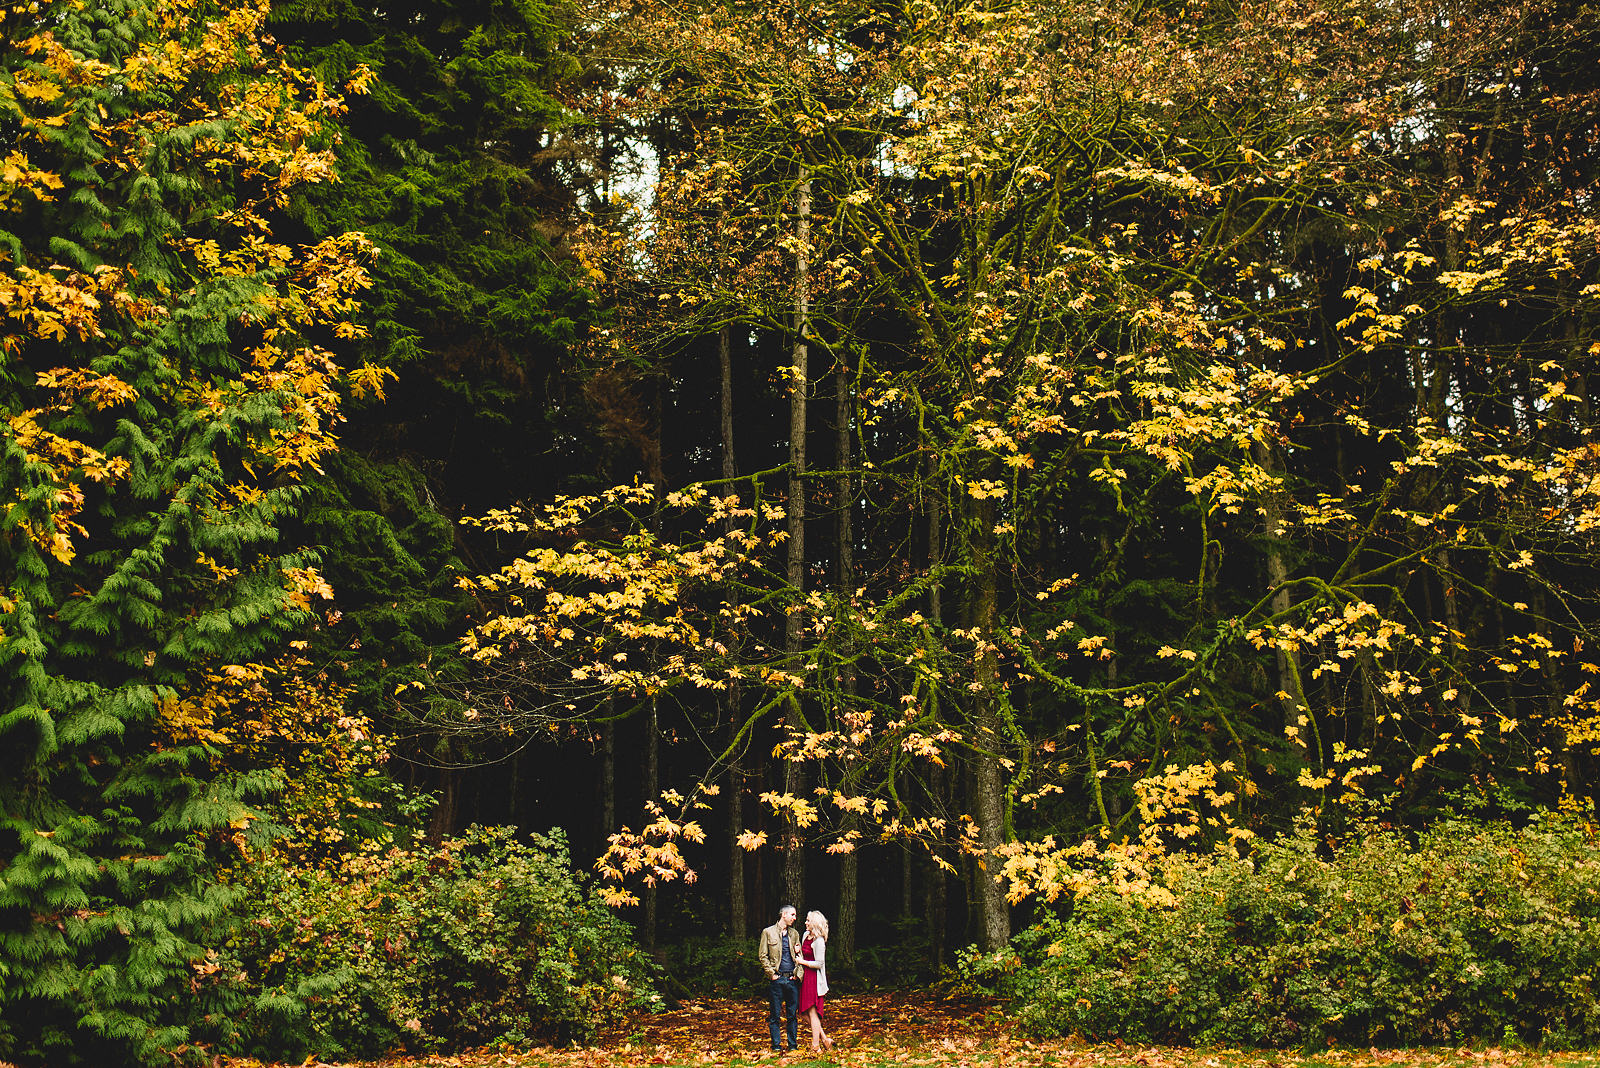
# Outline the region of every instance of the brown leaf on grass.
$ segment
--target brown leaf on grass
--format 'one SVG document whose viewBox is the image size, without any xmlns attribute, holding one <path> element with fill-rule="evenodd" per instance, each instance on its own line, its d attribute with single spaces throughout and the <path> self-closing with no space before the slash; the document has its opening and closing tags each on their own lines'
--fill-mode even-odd
<svg viewBox="0 0 1600 1068">
<path fill-rule="evenodd" d="M 515 1051 L 484 1049 L 453 1056 L 394 1056 L 353 1068 L 640 1068 L 712 1065 L 789 1067 L 823 1062 L 836 1068 L 875 1068 L 894 1064 L 913 1068 L 1173 1068 L 1477 1068 L 1600 1068 L 1597 1054 L 1489 1049 L 1325 1050 L 1309 1056 L 1287 1052 L 1128 1046 L 1119 1042 L 1092 1044 L 1079 1039 L 1035 1039 L 1020 1035 L 997 1003 L 979 1000 L 942 1000 L 920 991 L 829 996 L 827 1025 L 838 1045 L 816 1059 L 804 1049 L 809 1029 L 801 1027 L 802 1051 L 796 1056 L 771 1056 L 765 997 L 687 1001 L 675 1010 L 633 1020 L 627 1028 L 597 1036 L 588 1047 Z M 255 1060 L 223 1061 L 224 1068 L 267 1068 Z M 323 1068 L 338 1068 L 323 1061 L 307 1061 Z"/>
</svg>

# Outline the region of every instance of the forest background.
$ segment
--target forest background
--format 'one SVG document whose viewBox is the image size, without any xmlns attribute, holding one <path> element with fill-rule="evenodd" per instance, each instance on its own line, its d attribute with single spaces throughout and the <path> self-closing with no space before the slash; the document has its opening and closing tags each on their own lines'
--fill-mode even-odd
<svg viewBox="0 0 1600 1068">
<path fill-rule="evenodd" d="M 1285 1042 L 1501 1035 L 1583 1043 L 1600 1034 L 1592 840 L 1600 446 L 1595 437 L 1600 35 L 1592 8 L 1565 0 L 964 2 L 402 3 L 63 0 L 8 5 L 0 109 L 5 514 L 0 539 L 0 1058 L 101 1064 L 248 1049 L 277 1055 L 578 1038 L 682 982 L 749 983 L 749 940 L 786 900 L 834 917 L 830 962 L 861 982 L 946 980 L 1009 996 L 1039 1029 Z"/>
</svg>

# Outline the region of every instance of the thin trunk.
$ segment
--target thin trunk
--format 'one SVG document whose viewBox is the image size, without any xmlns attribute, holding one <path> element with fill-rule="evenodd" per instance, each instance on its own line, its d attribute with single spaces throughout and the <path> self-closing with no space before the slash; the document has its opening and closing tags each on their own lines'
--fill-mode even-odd
<svg viewBox="0 0 1600 1068">
<path fill-rule="evenodd" d="M 948 874 L 929 858 L 926 863 L 925 921 L 930 941 L 930 954 L 934 963 L 939 964 L 944 960 L 949 923 L 948 910 Z M 944 807 L 946 773 L 943 767 L 936 765 L 929 769 L 929 790 L 934 811 L 941 811 Z"/>
<path fill-rule="evenodd" d="M 729 856 L 729 888 L 728 933 L 732 938 L 744 938 L 748 933 L 747 893 L 744 859 L 745 851 L 737 842 L 743 830 L 743 777 L 738 768 L 730 770 L 726 803 L 726 826 Z M 739 707 L 736 687 L 729 687 L 728 700 L 733 709 L 736 725 Z"/>
<path fill-rule="evenodd" d="M 1460 360 L 1461 322 L 1459 314 L 1452 314 L 1452 305 L 1446 302 L 1438 309 L 1436 331 L 1437 352 L 1430 389 L 1422 412 L 1440 432 L 1448 428 L 1450 421 L 1446 398 L 1450 388 L 1451 359 Z M 1447 549 L 1439 549 L 1433 559 L 1443 604 L 1452 665 L 1459 671 L 1463 668 L 1462 632 L 1450 554 Z M 1454 135 L 1459 131 L 1443 130 L 1441 136 L 1444 188 L 1452 193 L 1462 187 L 1462 140 Z M 1468 240 L 1467 230 L 1448 225 L 1444 230 L 1443 267 L 1451 273 L 1462 269 Z M 1414 502 L 1419 509 L 1435 509 L 1443 506 L 1453 494 L 1450 487 L 1430 478 L 1431 486 L 1415 495 Z M 1465 85 L 1461 79 L 1451 79 L 1442 89 L 1446 110 L 1442 113 L 1450 114 L 1465 96 Z M 1471 688 L 1462 686 L 1459 701 L 1463 714 L 1470 710 Z M 1429 604 L 1429 619 L 1436 619 Z"/>
<path fill-rule="evenodd" d="M 900 917 L 909 919 L 912 915 L 913 903 L 913 887 L 915 876 L 914 856 L 910 847 L 903 845 L 900 851 L 901 863 L 901 903 L 899 913 Z"/>
<path fill-rule="evenodd" d="M 937 461 L 930 455 L 927 472 L 928 568 L 930 576 L 929 599 L 929 617 L 932 634 L 942 635 L 942 579 L 933 576 L 942 562 L 942 534 L 943 500 L 941 488 L 936 481 Z M 949 924 L 948 911 L 948 874 L 930 858 L 926 861 L 925 918 L 931 944 L 931 954 L 935 963 L 942 963 Z M 928 786 L 931 808 L 936 812 L 944 810 L 946 776 L 945 767 L 935 765 L 928 769 Z"/>
<path fill-rule="evenodd" d="M 1444 609 L 1447 634 L 1449 638 L 1451 662 L 1458 672 L 1466 672 L 1465 652 L 1463 644 L 1464 632 L 1450 550 L 1441 548 L 1435 555 L 1435 564 L 1437 569 Z M 1473 691 L 1471 687 L 1462 687 L 1458 699 L 1459 706 L 1463 714 L 1470 714 Z"/>
<path fill-rule="evenodd" d="M 981 947 L 989 952 L 1002 948 L 1010 938 L 1008 905 L 997 877 L 998 851 L 1006 839 L 1004 804 L 1005 784 L 1000 753 L 1004 743 L 999 706 L 1001 699 L 997 658 L 992 643 L 997 627 L 999 608 L 999 579 L 993 541 L 994 511 L 992 500 L 978 504 L 970 557 L 975 568 L 969 624 L 982 644 L 975 657 L 974 720 L 977 732 L 972 780 L 973 798 L 969 809 L 978 825 L 978 841 L 982 851 L 976 859 L 971 900 L 977 915 L 977 933 Z"/>
<path fill-rule="evenodd" d="M 751 891 L 750 900 L 755 903 L 755 912 L 758 917 L 771 914 L 768 878 L 771 864 L 763 863 L 761 853 L 753 858 L 751 877 Z M 758 750 L 753 755 L 753 761 L 749 773 L 751 794 L 758 797 L 770 787 L 768 772 L 769 764 Z M 756 828 L 757 833 L 766 833 L 771 824 L 771 817 L 765 806 L 758 804 L 755 808 Z"/>
<path fill-rule="evenodd" d="M 835 370 L 836 408 L 835 412 L 836 434 L 836 460 L 838 472 L 836 490 L 838 498 L 836 534 L 837 538 L 836 585 L 841 595 L 849 598 L 853 581 L 853 518 L 854 486 L 849 471 L 852 455 L 850 385 L 846 367 L 841 363 Z"/>
<path fill-rule="evenodd" d="M 1578 747 L 1573 745 L 1564 723 L 1566 710 L 1558 674 L 1548 657 L 1541 657 L 1541 672 L 1545 678 L 1548 695 L 1546 699 L 1545 743 L 1556 755 L 1562 770 L 1562 793 L 1575 800 L 1595 793 L 1586 781 L 1583 769 L 1582 755 Z M 1533 616 L 1541 620 L 1549 619 L 1547 595 L 1541 585 L 1534 583 L 1529 593 Z"/>
<path fill-rule="evenodd" d="M 811 183 L 808 177 L 801 182 L 796 194 L 796 272 L 794 294 L 794 341 L 792 351 L 790 413 L 790 445 L 787 510 L 788 520 L 787 581 L 797 600 L 805 591 L 805 549 L 807 401 L 809 389 L 808 352 Z M 786 896 L 797 903 L 804 896 L 804 853 L 799 830 L 790 818 L 785 820 L 783 888 Z M 787 614 L 785 630 L 785 654 L 792 670 L 798 671 L 805 615 L 798 610 Z M 784 792 L 798 797 L 804 788 L 803 771 L 798 761 L 785 761 Z M 790 715 L 789 729 L 801 729 L 797 716 Z"/>
<path fill-rule="evenodd" d="M 1269 492 L 1262 501 L 1263 515 L 1266 527 L 1266 565 L 1268 585 L 1273 591 L 1271 605 L 1274 615 L 1287 611 L 1292 603 L 1290 591 L 1286 586 L 1289 570 L 1284 554 L 1282 536 L 1278 533 L 1284 521 L 1281 493 Z M 1309 704 L 1302 690 L 1302 675 L 1298 650 L 1285 650 L 1278 647 L 1276 654 L 1279 699 L 1289 722 L 1294 722 L 1301 713 L 1301 708 Z M 1270 474 L 1279 474 L 1274 455 L 1265 445 L 1255 441 L 1252 446 L 1255 462 Z"/>
<path fill-rule="evenodd" d="M 855 923 L 859 905 L 859 864 L 857 854 L 853 851 L 841 856 L 840 861 L 837 918 L 830 936 L 831 952 L 835 953 L 839 962 L 845 965 L 853 964 L 855 947 Z M 844 825 L 846 829 L 854 829 L 858 821 L 853 815 L 846 818 Z"/>
<path fill-rule="evenodd" d="M 644 795 L 647 801 L 654 801 L 660 794 L 659 769 L 659 712 L 656 699 L 652 697 L 648 703 L 644 727 L 646 735 L 643 786 Z M 654 949 L 656 944 L 658 904 L 657 888 L 648 886 L 642 889 L 643 915 L 640 934 L 641 941 L 647 948 Z"/>
<path fill-rule="evenodd" d="M 652 437 L 647 448 L 646 462 L 650 479 L 656 494 L 650 526 L 658 537 L 661 532 L 661 501 L 666 491 L 666 478 L 664 467 L 665 385 L 658 380 L 654 392 Z M 660 750 L 659 708 L 657 698 L 652 696 L 647 704 L 645 721 L 643 793 L 645 803 L 655 802 L 660 794 L 659 760 Z M 647 886 L 641 891 L 643 910 L 641 941 L 647 948 L 655 949 L 657 935 L 658 896 L 657 887 Z"/>
<path fill-rule="evenodd" d="M 854 489 L 849 469 L 852 457 L 850 387 L 849 377 L 842 362 L 835 370 L 836 411 L 837 522 L 836 585 L 840 598 L 849 600 L 854 581 L 853 554 L 853 521 Z M 855 851 L 840 855 L 837 923 L 830 945 L 843 965 L 853 963 L 855 944 L 855 922 L 859 899 L 859 858 Z M 840 680 L 842 705 L 847 708 L 853 706 L 855 679 L 852 665 L 847 665 Z M 857 830 L 858 820 L 854 814 L 847 814 L 843 821 L 844 831 L 851 832 Z M 844 780 L 854 786 L 854 769 L 848 761 L 844 769 Z"/>
<path fill-rule="evenodd" d="M 790 440 L 787 513 L 788 530 L 787 579 L 791 588 L 798 594 L 804 591 L 805 546 L 804 542 L 807 405 L 809 386 L 808 370 L 810 179 L 801 183 L 796 199 L 797 257 L 794 297 L 794 341 L 792 350 L 789 436 Z M 798 653 L 803 623 L 800 613 L 790 613 L 786 623 L 786 651 L 791 657 Z"/>
<path fill-rule="evenodd" d="M 505 822 L 520 824 L 517 807 L 519 799 L 519 791 L 521 783 L 520 768 L 521 759 L 520 754 L 511 758 L 508 765 L 508 778 L 502 810 L 504 814 L 502 818 Z"/>
<path fill-rule="evenodd" d="M 937 463 L 930 455 L 928 463 L 927 483 L 928 565 L 930 575 L 939 567 L 942 559 L 942 497 L 940 488 L 935 481 L 937 470 Z M 935 577 L 930 579 L 929 598 L 929 617 L 936 630 L 942 621 L 942 581 Z"/>
<path fill-rule="evenodd" d="M 726 807 L 729 867 L 729 893 L 728 932 L 731 937 L 742 938 L 747 934 L 748 919 L 746 909 L 744 860 L 745 850 L 736 842 L 742 830 L 743 775 L 736 760 L 730 767 L 726 791 Z M 725 323 L 719 331 L 721 464 L 721 474 L 727 484 L 723 490 L 724 494 L 731 492 L 733 480 L 737 474 L 734 443 L 732 359 L 729 328 Z M 741 695 L 737 680 L 732 680 L 722 695 L 730 745 L 736 733 L 741 711 Z M 735 520 L 729 518 L 723 532 L 731 534 L 736 528 Z"/>
<path fill-rule="evenodd" d="M 614 710 L 614 698 L 607 696 L 604 706 L 604 720 L 600 726 L 601 746 L 601 763 L 599 787 L 599 807 L 600 829 L 597 855 L 604 853 L 610 836 L 617 828 L 616 807 L 616 755 L 615 724 L 611 718 Z"/>
<path fill-rule="evenodd" d="M 999 700 L 992 653 L 982 653 L 979 658 L 979 675 L 986 688 L 977 695 L 979 744 L 983 749 L 975 760 L 973 783 L 975 795 L 972 810 L 979 827 L 979 841 L 982 851 L 975 876 L 975 904 L 979 913 L 981 945 L 988 951 L 1000 950 L 1010 938 L 1008 906 L 997 878 L 999 859 L 997 852 L 1005 840 L 1004 813 L 1004 773 L 997 750 L 1001 744 L 1000 721 L 995 702 Z M 992 574 L 980 578 L 980 596 L 988 599 L 995 590 Z M 993 633 L 992 623 L 980 629 L 985 636 Z"/>
<path fill-rule="evenodd" d="M 725 323 L 719 331 L 718 341 L 720 372 L 720 425 L 721 447 L 721 473 L 724 480 L 731 482 L 737 475 L 737 466 L 734 447 L 733 386 L 731 342 L 729 327 Z M 731 492 L 731 483 L 723 492 Z M 729 530 L 734 528 L 730 519 Z"/>
<path fill-rule="evenodd" d="M 441 769 L 442 780 L 437 802 L 432 811 L 427 838 L 430 842 L 437 843 L 455 831 L 459 803 L 458 776 L 456 772 L 450 769 Z"/>
<path fill-rule="evenodd" d="M 1578 407 L 1578 418 L 1581 425 L 1587 427 L 1593 426 L 1593 402 L 1586 372 L 1588 365 L 1588 346 L 1579 331 L 1579 315 L 1574 306 L 1575 302 L 1569 298 L 1563 301 L 1571 311 L 1565 316 L 1564 333 L 1567 351 L 1569 355 L 1568 370 L 1568 379 L 1571 384 L 1569 391 Z"/>
<path fill-rule="evenodd" d="M 1109 534 L 1102 530 L 1098 537 L 1103 567 L 1108 568 L 1113 567 L 1113 547 Z M 1115 654 L 1105 661 L 1106 682 L 1107 688 L 1114 688 L 1118 685 L 1119 669 L 1119 659 Z M 1116 636 L 1114 628 L 1108 628 L 1108 647 L 1114 652 L 1116 648 Z M 1091 768 L 1090 772 L 1096 772 L 1097 768 Z"/>
</svg>

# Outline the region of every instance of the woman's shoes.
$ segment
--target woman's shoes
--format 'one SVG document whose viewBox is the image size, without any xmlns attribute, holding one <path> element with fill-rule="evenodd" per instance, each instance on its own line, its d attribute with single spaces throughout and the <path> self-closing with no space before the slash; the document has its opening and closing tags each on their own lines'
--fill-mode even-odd
<svg viewBox="0 0 1600 1068">
<path fill-rule="evenodd" d="M 833 1038 L 824 1035 L 823 1042 L 824 1046 L 830 1051 L 835 1045 Z"/>
</svg>

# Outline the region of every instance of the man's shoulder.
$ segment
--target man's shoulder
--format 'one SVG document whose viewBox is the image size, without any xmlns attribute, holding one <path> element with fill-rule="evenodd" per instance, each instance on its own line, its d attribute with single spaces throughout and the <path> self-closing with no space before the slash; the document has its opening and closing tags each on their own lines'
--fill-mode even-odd
<svg viewBox="0 0 1600 1068">
<path fill-rule="evenodd" d="M 775 939 L 779 937 L 776 923 L 763 929 L 761 933 L 763 938 L 770 935 Z"/>
</svg>

